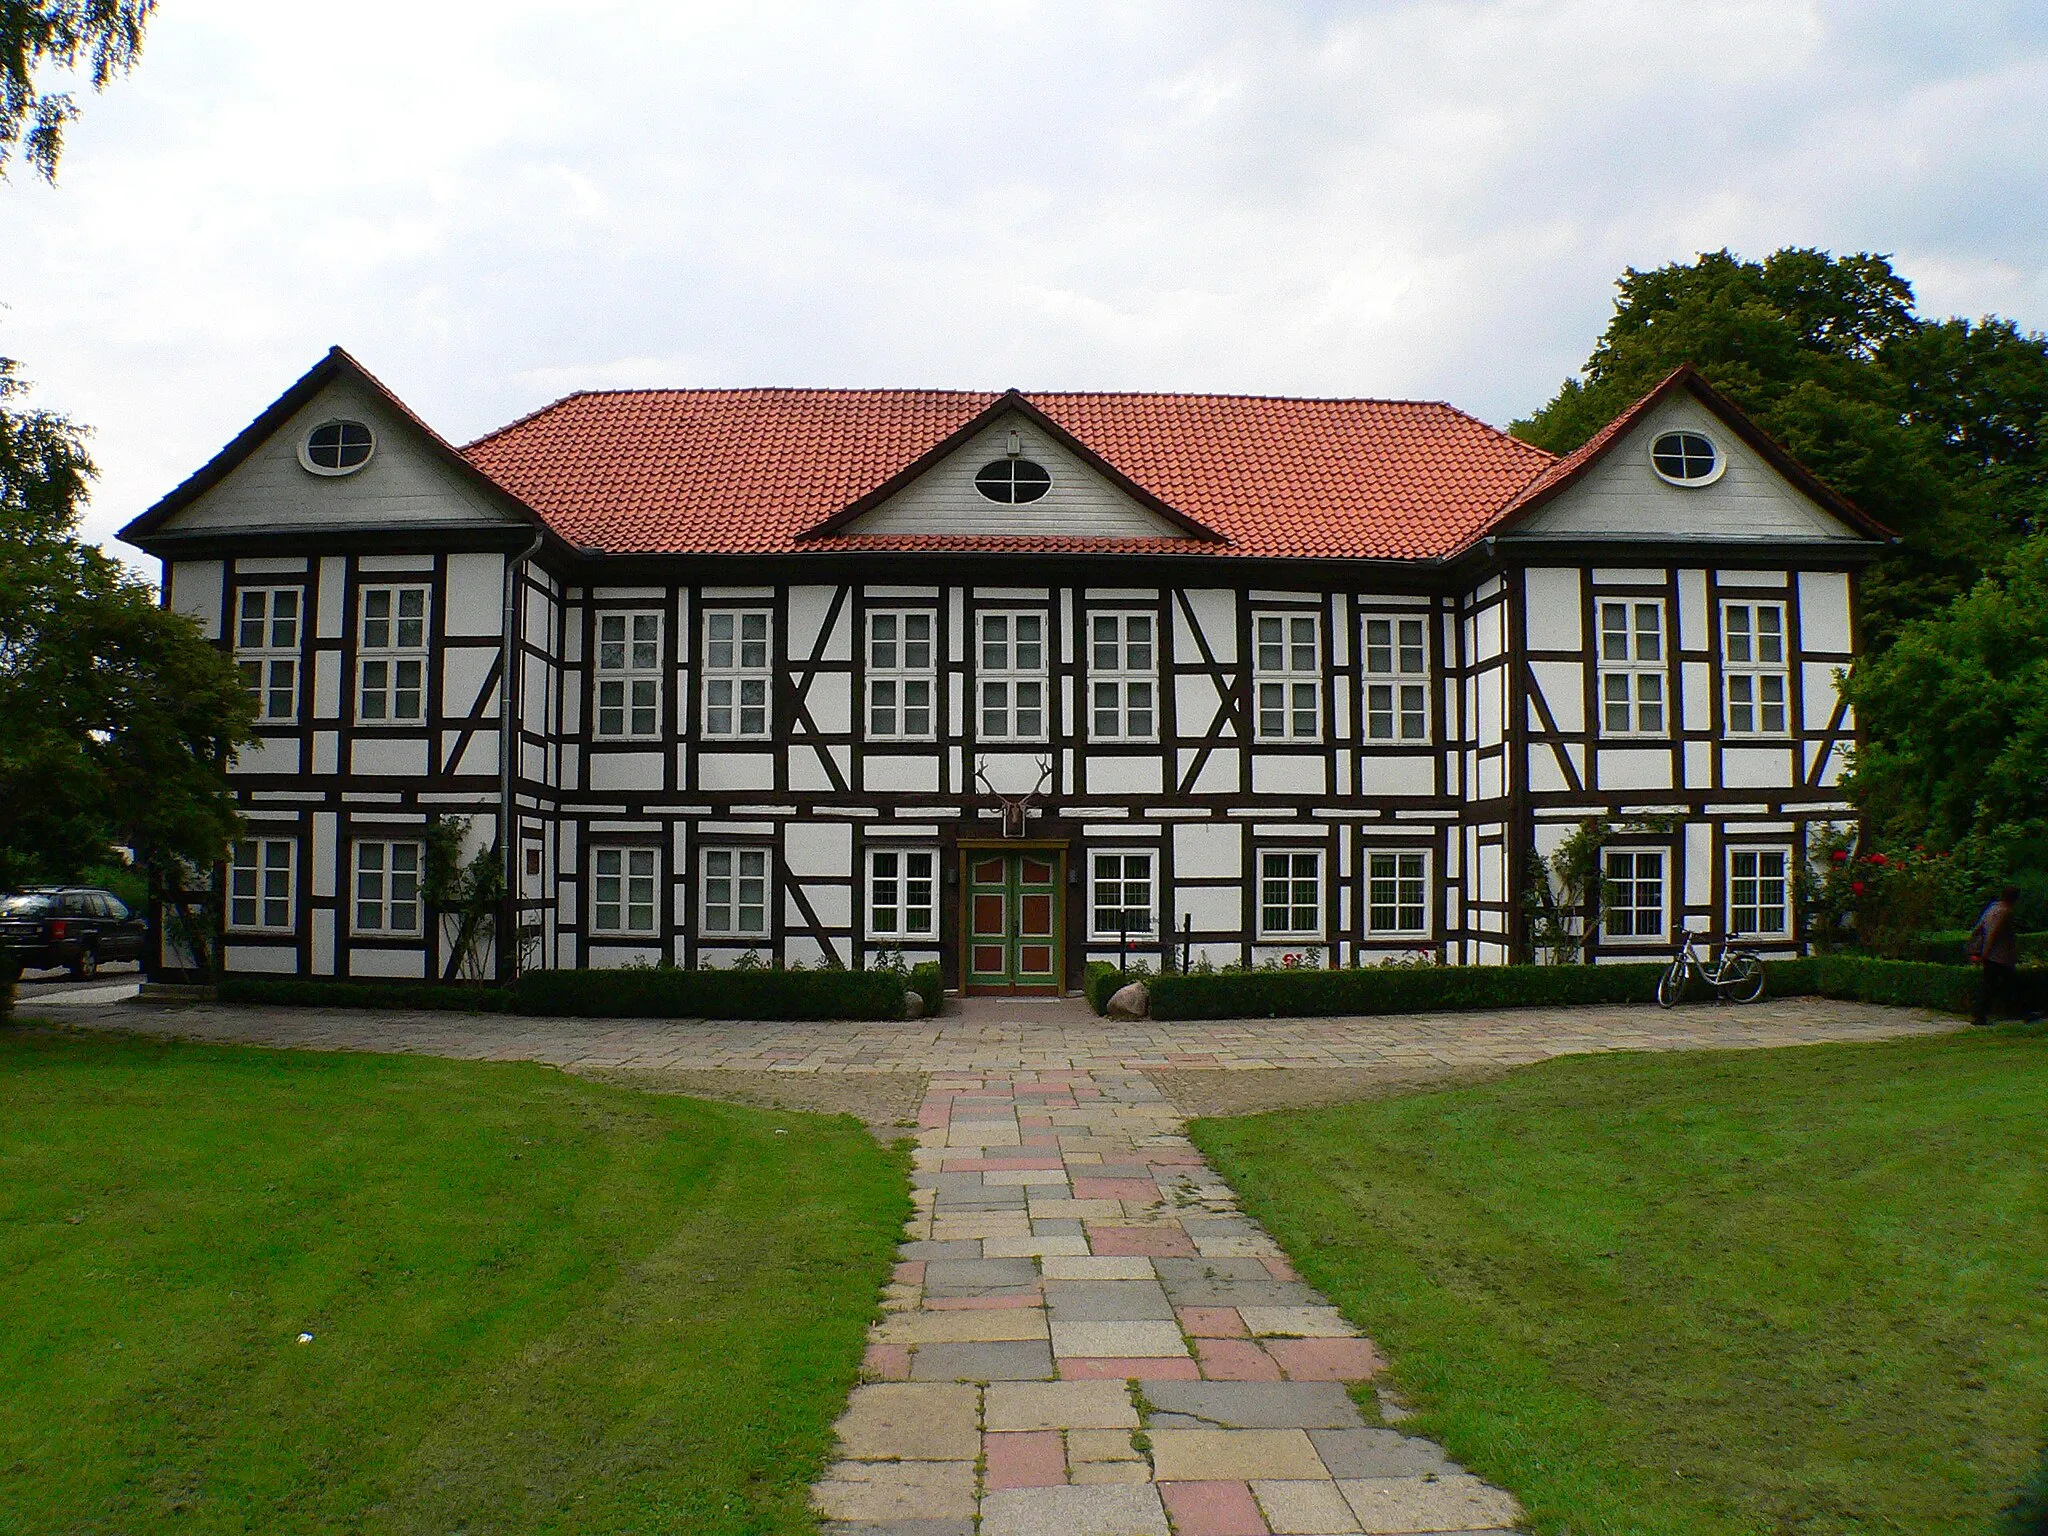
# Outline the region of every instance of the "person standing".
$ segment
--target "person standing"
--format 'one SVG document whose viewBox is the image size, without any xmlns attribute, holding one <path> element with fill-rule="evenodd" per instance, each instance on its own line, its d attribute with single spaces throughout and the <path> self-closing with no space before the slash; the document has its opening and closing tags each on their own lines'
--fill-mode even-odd
<svg viewBox="0 0 2048 1536">
<path fill-rule="evenodd" d="M 1968 952 L 1981 968 L 1973 1023 L 1982 1026 L 1990 1024 L 1994 1002 L 2010 1006 L 2013 996 L 2018 953 L 2016 905 L 2019 894 L 2018 887 L 2006 886 L 1980 916 L 1969 937 Z"/>
</svg>

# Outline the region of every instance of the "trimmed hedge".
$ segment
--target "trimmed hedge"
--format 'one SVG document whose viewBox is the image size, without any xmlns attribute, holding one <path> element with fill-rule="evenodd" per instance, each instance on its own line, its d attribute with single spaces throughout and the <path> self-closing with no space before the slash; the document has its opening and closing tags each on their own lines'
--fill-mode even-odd
<svg viewBox="0 0 2048 1536">
<path fill-rule="evenodd" d="M 1956 930 L 1926 934 L 1912 944 L 1906 959 L 1922 963 L 1957 966 L 1971 963 L 1967 954 L 1968 930 Z M 2018 953 L 2020 965 L 2048 965 L 2048 932 L 2031 932 L 2018 935 Z"/>
<path fill-rule="evenodd" d="M 1942 965 L 1828 954 L 1809 962 L 1816 970 L 1816 989 L 1821 995 L 1848 1000 L 1926 1008 L 1967 1016 L 1974 1009 L 1980 974 L 1975 966 Z M 2012 1002 L 2023 1014 L 2048 1010 L 2048 968 L 2030 967 L 2017 971 Z"/>
<path fill-rule="evenodd" d="M 940 962 L 923 962 L 910 969 L 907 989 L 920 995 L 927 1016 L 935 1016 L 943 1011 L 944 1001 L 943 971 Z"/>
<path fill-rule="evenodd" d="M 15 1000 L 15 988 L 22 971 L 19 957 L 12 951 L 0 950 L 0 1022 L 5 1022 L 12 1017 Z"/>
<path fill-rule="evenodd" d="M 522 977 L 511 987 L 516 1012 L 537 1015 L 596 1017 L 695 1018 L 779 1020 L 902 1019 L 908 983 L 899 971 L 620 969 L 538 971 Z"/>
<path fill-rule="evenodd" d="M 215 994 L 221 1003 L 330 1008 L 369 1008 L 471 1012 L 504 1012 L 512 1009 L 512 994 L 505 989 L 467 985 L 229 975 L 220 980 Z"/>
</svg>

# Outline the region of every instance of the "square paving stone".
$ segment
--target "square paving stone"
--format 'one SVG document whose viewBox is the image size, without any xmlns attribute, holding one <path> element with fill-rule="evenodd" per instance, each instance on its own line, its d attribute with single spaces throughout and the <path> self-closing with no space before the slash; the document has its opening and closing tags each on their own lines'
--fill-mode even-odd
<svg viewBox="0 0 2048 1536">
<path fill-rule="evenodd" d="M 1350 1536 L 1361 1529 L 1350 1506 L 1334 1483 L 1321 1481 L 1269 1481 L 1254 1482 L 1253 1490 L 1274 1536 Z"/>
<path fill-rule="evenodd" d="M 1335 1479 L 1366 1479 L 1448 1475 L 1462 1471 L 1432 1441 L 1402 1435 L 1393 1430 L 1361 1427 L 1331 1430 L 1317 1429 L 1309 1437 Z"/>
<path fill-rule="evenodd" d="M 1152 1422 L 1160 1427 L 1295 1428 L 1318 1430 L 1363 1429 L 1363 1419 L 1342 1386 L 1332 1383 L 1244 1382 L 1211 1381 L 1163 1384 L 1146 1395 L 1158 1412 Z M 1165 1425 L 1160 1415 L 1168 1414 L 1187 1422 Z"/>
<path fill-rule="evenodd" d="M 1077 1256 L 1089 1253 L 1088 1240 L 1084 1235 L 1065 1236 L 1032 1236 L 989 1238 L 980 1245 L 983 1253 L 989 1258 L 1006 1257 Z"/>
<path fill-rule="evenodd" d="M 934 1260 L 978 1260 L 984 1255 L 981 1242 L 972 1240 L 938 1241 L 923 1239 L 906 1242 L 898 1246 L 897 1257 L 901 1261 Z"/>
<path fill-rule="evenodd" d="M 1158 1282 L 1148 1279 L 1141 1281 L 1048 1281 L 1044 1288 L 1052 1319 L 1062 1322 L 1104 1321 L 1175 1321 L 1174 1310 Z"/>
<path fill-rule="evenodd" d="M 1256 1336 L 1322 1337 L 1355 1337 L 1356 1332 L 1335 1307 L 1326 1305 L 1282 1306 L 1265 1306 L 1251 1305 L 1238 1308 L 1249 1330 Z"/>
<path fill-rule="evenodd" d="M 1233 1481 L 1175 1482 L 1161 1487 L 1162 1498 L 1173 1519 L 1178 1536 L 1266 1536 L 1269 1529 L 1253 1499 L 1249 1484 Z"/>
<path fill-rule="evenodd" d="M 1168 1527 L 1158 1491 L 1149 1485 L 1026 1489 L 990 1493 L 982 1502 L 980 1536 L 1168 1536 Z"/>
<path fill-rule="evenodd" d="M 972 1519 L 955 1520 L 913 1519 L 882 1522 L 826 1520 L 820 1527 L 821 1536 L 973 1536 Z"/>
<path fill-rule="evenodd" d="M 974 1513 L 975 1466 L 973 1462 L 870 1462 L 848 1461 L 833 1464 L 811 1491 L 816 1508 L 829 1520 L 884 1522 L 909 1518 L 971 1520 Z"/>
<path fill-rule="evenodd" d="M 1067 1481 L 1065 1456 L 1061 1436 L 1055 1430 L 1012 1433 L 989 1433 L 984 1437 L 985 1469 L 985 1488 L 990 1491 L 1018 1488 L 1064 1486 Z"/>
<path fill-rule="evenodd" d="M 1369 1341 L 1361 1338 L 1274 1338 L 1263 1341 L 1265 1347 L 1292 1381 L 1355 1381 L 1369 1379 L 1378 1371 L 1380 1363 Z"/>
<path fill-rule="evenodd" d="M 1176 1323 L 1167 1321 L 1080 1321 L 1052 1323 L 1051 1336 L 1054 1353 L 1059 1356 L 1126 1357 L 1186 1356 L 1187 1350 Z"/>
<path fill-rule="evenodd" d="M 912 1382 L 981 1382 L 1052 1379 L 1054 1375 L 1050 1348 L 1045 1341 L 972 1343 L 939 1343 L 919 1347 L 912 1359 Z"/>
<path fill-rule="evenodd" d="M 1195 1249 L 1186 1234 L 1177 1227 L 1092 1226 L 1088 1232 L 1092 1252 L 1107 1255 L 1140 1255 L 1154 1257 L 1194 1256 Z"/>
<path fill-rule="evenodd" d="M 1065 1357 L 1058 1362 L 1060 1380 L 1195 1380 L 1198 1376 L 1196 1361 L 1183 1357 L 1115 1358 Z"/>
<path fill-rule="evenodd" d="M 1138 1428 L 1138 1417 L 1122 1381 L 1003 1382 L 989 1386 L 984 1405 L 984 1426 L 989 1432 L 1047 1430 L 1129 1431 Z M 1128 1433 L 1124 1437 L 1128 1454 Z"/>
<path fill-rule="evenodd" d="M 1070 1463 L 1109 1462 L 1143 1463 L 1144 1457 L 1132 1444 L 1132 1431 L 1128 1429 L 1087 1429 L 1075 1428 L 1066 1433 L 1067 1450 Z M 1074 1383 L 1070 1385 L 1100 1386 L 1104 1383 Z M 1149 1464 L 1145 1470 L 1146 1481 L 1150 1479 Z"/>
<path fill-rule="evenodd" d="M 1086 1235 L 1084 1224 L 1080 1219 L 1054 1216 L 1041 1216 L 1034 1214 L 1031 1220 L 1031 1228 L 1034 1235 L 1045 1237 L 1078 1237 Z"/>
<path fill-rule="evenodd" d="M 935 1296 L 967 1294 L 999 1288 L 1035 1287 L 1039 1278 L 1034 1265 L 1029 1258 L 972 1258 L 928 1261 L 924 1270 L 925 1294 Z"/>
<path fill-rule="evenodd" d="M 1276 1280 L 1257 1258 L 1159 1258 L 1154 1265 L 1170 1298 L 1179 1306 L 1309 1306 L 1321 1302 L 1321 1297 L 1304 1285 Z"/>
<path fill-rule="evenodd" d="M 1080 1200 L 1155 1202 L 1161 1197 L 1157 1182 L 1148 1177 L 1109 1177 L 1097 1170 L 1086 1176 L 1075 1174 L 1073 1181 L 1073 1198 Z"/>
<path fill-rule="evenodd" d="M 884 1342 L 929 1345 L 956 1343 L 986 1343 L 1023 1341 L 1047 1338 L 1047 1320 L 1043 1310 L 1032 1308 L 926 1311 L 893 1315 L 883 1320 L 875 1329 L 875 1337 Z"/>
<path fill-rule="evenodd" d="M 852 1460 L 971 1460 L 979 1453 L 978 1390 L 972 1386 L 890 1382 L 855 1387 L 849 1398 L 847 1409 L 835 1426 L 845 1458 Z"/>
<path fill-rule="evenodd" d="M 1277 1382 L 1283 1377 L 1277 1362 L 1258 1345 L 1249 1340 L 1197 1338 L 1193 1342 L 1202 1367 L 1202 1374 L 1212 1380 L 1230 1382 Z"/>
<path fill-rule="evenodd" d="M 1152 1259 L 1140 1256 L 1087 1256 L 1074 1257 L 1051 1256 L 1042 1261 L 1044 1278 L 1049 1281 L 1157 1281 Z"/>
<path fill-rule="evenodd" d="M 1521 1514 L 1514 1498 L 1468 1474 L 1433 1479 L 1417 1478 L 1346 1481 L 1338 1483 L 1365 1533 L 1435 1533 L 1497 1529 L 1512 1526 Z"/>
<path fill-rule="evenodd" d="M 960 1215 L 1017 1212 L 1028 1212 L 1027 1202 L 1020 1195 L 1012 1196 L 1000 1191 L 992 1191 L 969 1196 L 950 1196 L 942 1193 L 934 1203 L 933 1209 L 936 1216 L 940 1218 Z"/>
<path fill-rule="evenodd" d="M 1297 1429 L 1169 1429 L 1151 1433 L 1154 1474 L 1161 1483 L 1172 1481 L 1296 1479 L 1328 1479 L 1329 1475 L 1305 1431 Z"/>
</svg>

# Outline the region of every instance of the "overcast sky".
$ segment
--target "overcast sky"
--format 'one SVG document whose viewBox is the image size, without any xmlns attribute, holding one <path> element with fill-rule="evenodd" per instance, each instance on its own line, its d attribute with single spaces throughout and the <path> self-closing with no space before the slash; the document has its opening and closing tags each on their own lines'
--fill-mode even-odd
<svg viewBox="0 0 2048 1536">
<path fill-rule="evenodd" d="M 332 343 L 340 342 L 457 443 L 576 388 L 646 385 L 871 385 L 1202 390 L 1442 398 L 1502 425 L 1537 405 L 1581 363 L 1609 314 L 1616 275 L 1726 245 L 1751 256 L 1791 243 L 1892 252 L 1929 313 L 2000 314 L 2048 326 L 2048 5 L 1805 0 L 1503 0 L 1499 3 L 1031 3 L 594 3 L 164 0 L 135 74 L 84 105 L 54 190 L 17 167 L 0 191 L 0 353 L 19 359 L 46 402 L 93 426 L 103 476 L 89 530 L 103 538 L 204 461 Z"/>
</svg>

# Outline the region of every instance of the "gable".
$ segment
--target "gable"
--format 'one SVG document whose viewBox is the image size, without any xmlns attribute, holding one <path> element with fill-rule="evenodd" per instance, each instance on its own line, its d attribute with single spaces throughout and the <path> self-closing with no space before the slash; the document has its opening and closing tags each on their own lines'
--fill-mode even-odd
<svg viewBox="0 0 2048 1536">
<path fill-rule="evenodd" d="M 1515 539 L 1595 539 L 1805 542 L 1860 541 L 1868 537 L 1825 510 L 1690 392 L 1677 389 L 1649 409 L 1567 487 L 1522 519 L 1503 537 Z M 1712 484 L 1677 486 L 1660 477 L 1650 462 L 1650 445 L 1662 434 L 1678 428 L 1707 435 L 1727 462 L 1724 471 Z"/>
<path fill-rule="evenodd" d="M 167 535 L 217 531 L 267 532 L 445 528 L 508 525 L 517 517 L 437 452 L 419 426 L 368 386 L 343 372 L 321 387 L 213 483 L 151 530 Z M 341 476 L 317 476 L 300 465 L 299 451 L 304 435 L 314 427 L 339 417 L 367 423 L 376 439 L 373 456 L 359 471 Z"/>
<path fill-rule="evenodd" d="M 1019 411 L 999 414 L 926 469 L 918 478 L 835 530 L 842 537 L 887 535 L 975 537 L 1048 535 L 1085 538 L 1192 539 L 1188 531 L 1133 497 Z M 1014 506 L 990 502 L 975 488 L 975 476 L 986 464 L 1006 458 L 1011 432 L 1017 433 L 1022 457 L 1043 467 L 1052 476 L 1049 490 L 1038 501 Z"/>
</svg>

